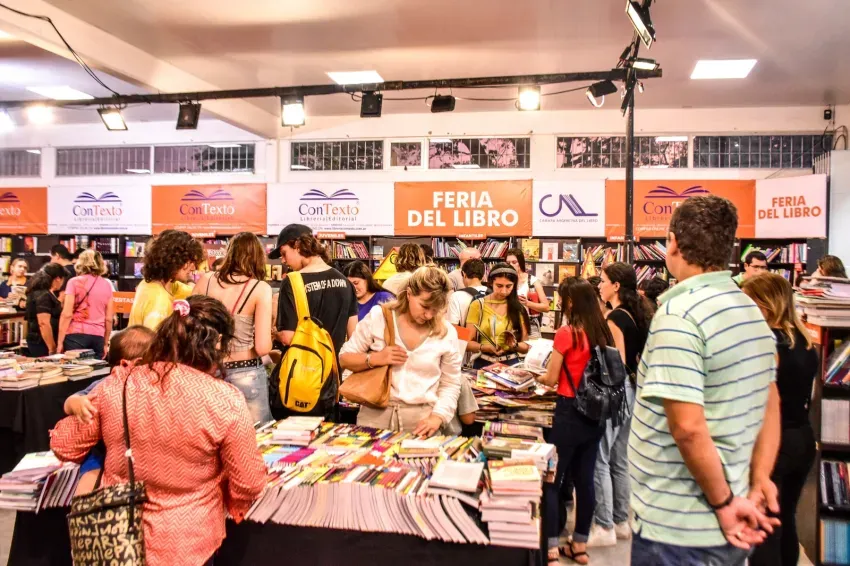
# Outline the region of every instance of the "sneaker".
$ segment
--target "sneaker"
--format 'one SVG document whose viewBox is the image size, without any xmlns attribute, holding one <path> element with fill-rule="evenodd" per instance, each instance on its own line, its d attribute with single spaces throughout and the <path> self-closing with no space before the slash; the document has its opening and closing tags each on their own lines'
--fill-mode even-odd
<svg viewBox="0 0 850 566">
<path fill-rule="evenodd" d="M 632 530 L 630 525 L 628 521 L 627 521 L 614 525 L 614 530 L 617 539 L 622 540 L 627 540 L 631 539 L 632 535 Z"/>
<path fill-rule="evenodd" d="M 587 543 L 587 547 L 594 547 L 615 546 L 617 543 L 617 537 L 613 528 L 611 529 L 605 529 L 597 524 L 593 524 L 590 531 Z"/>
</svg>

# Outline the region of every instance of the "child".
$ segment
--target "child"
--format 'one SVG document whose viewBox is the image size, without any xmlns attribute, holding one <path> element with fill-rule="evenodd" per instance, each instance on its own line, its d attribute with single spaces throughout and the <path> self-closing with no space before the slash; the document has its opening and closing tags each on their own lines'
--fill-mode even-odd
<svg viewBox="0 0 850 566">
<path fill-rule="evenodd" d="M 111 370 L 117 366 L 128 367 L 137 363 L 152 342 L 155 333 L 148 328 L 140 325 L 135 325 L 113 335 L 110 340 L 107 358 Z M 80 478 L 75 495 L 80 495 L 91 492 L 94 488 L 100 475 L 105 456 L 102 443 L 99 443 L 89 454 L 81 465 Z M 87 397 L 103 379 L 92 382 L 85 390 L 71 396 L 65 401 L 64 408 L 66 414 L 75 416 L 85 424 L 89 424 L 96 410 Z"/>
</svg>

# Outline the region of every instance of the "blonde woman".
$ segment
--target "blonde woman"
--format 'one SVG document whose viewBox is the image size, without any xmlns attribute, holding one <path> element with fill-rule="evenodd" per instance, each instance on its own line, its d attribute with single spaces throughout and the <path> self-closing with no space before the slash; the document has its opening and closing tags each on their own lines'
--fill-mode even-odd
<svg viewBox="0 0 850 566">
<path fill-rule="evenodd" d="M 388 278 L 383 284 L 383 288 L 398 297 L 400 292 L 408 281 L 414 271 L 426 264 L 426 259 L 424 253 L 419 245 L 411 243 L 401 245 L 395 263 L 397 273 Z"/>
<path fill-rule="evenodd" d="M 16 258 L 11 262 L 9 270 L 9 276 L 7 280 L 0 283 L 0 298 L 5 299 L 13 292 L 13 288 L 17 286 L 25 287 L 28 281 L 26 275 L 28 268 L 28 263 L 22 258 Z"/>
<path fill-rule="evenodd" d="M 76 349 L 91 349 L 99 359 L 106 355 L 105 347 L 112 330 L 112 322 L 114 313 L 112 300 L 113 294 L 112 284 L 103 277 L 106 270 L 101 254 L 93 250 L 87 250 L 81 253 L 75 267 L 77 276 L 70 279 L 67 284 L 63 301 L 63 308 L 59 324 L 58 353 Z"/>
<path fill-rule="evenodd" d="M 422 438 L 431 436 L 454 418 L 460 391 L 460 377 L 461 357 L 457 348 L 457 332 L 445 319 L 450 285 L 447 275 L 437 267 L 421 267 L 412 273 L 396 300 L 388 305 L 393 317 L 396 330 L 395 346 L 388 346 L 384 340 L 385 322 L 381 306 L 375 306 L 357 326 L 353 336 L 345 344 L 340 353 L 341 368 L 357 372 L 380 366 L 393 366 L 389 407 L 385 409 L 360 408 L 356 424 L 397 431 L 411 431 Z"/>
<path fill-rule="evenodd" d="M 759 307 L 776 338 L 778 358 L 776 381 L 780 396 L 781 416 L 781 443 L 777 460 L 770 479 L 778 490 L 778 503 L 781 528 L 774 531 L 755 551 L 748 561 L 751 566 L 780 566 L 797 565 L 799 556 L 799 545 L 796 526 L 796 510 L 803 487 L 816 455 L 815 437 L 809 419 L 809 407 L 814 378 L 819 368 L 817 353 L 795 310 L 792 287 L 786 279 L 776 273 L 763 273 L 744 280 L 742 289 Z"/>
</svg>

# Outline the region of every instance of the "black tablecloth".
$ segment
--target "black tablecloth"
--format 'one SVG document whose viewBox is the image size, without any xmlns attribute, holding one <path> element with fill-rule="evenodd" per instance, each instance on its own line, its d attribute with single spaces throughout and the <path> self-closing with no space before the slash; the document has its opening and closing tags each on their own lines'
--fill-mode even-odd
<svg viewBox="0 0 850 566">
<path fill-rule="evenodd" d="M 49 450 L 49 432 L 64 415 L 63 405 L 67 397 L 84 389 L 92 382 L 93 377 L 84 380 L 63 382 L 20 391 L 12 391 L 0 390 L 0 474 L 10 471 L 27 453 Z"/>
</svg>

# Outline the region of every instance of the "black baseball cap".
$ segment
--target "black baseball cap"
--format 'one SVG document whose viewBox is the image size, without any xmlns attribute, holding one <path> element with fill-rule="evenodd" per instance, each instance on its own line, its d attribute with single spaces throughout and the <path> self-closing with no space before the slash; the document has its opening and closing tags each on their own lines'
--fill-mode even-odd
<svg viewBox="0 0 850 566">
<path fill-rule="evenodd" d="M 281 257 L 281 253 L 280 249 L 283 245 L 293 241 L 306 234 L 312 235 L 312 229 L 307 226 L 299 224 L 289 224 L 279 234 L 276 246 L 268 255 L 268 259 L 278 259 Z"/>
</svg>

